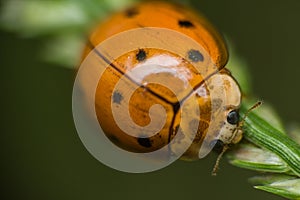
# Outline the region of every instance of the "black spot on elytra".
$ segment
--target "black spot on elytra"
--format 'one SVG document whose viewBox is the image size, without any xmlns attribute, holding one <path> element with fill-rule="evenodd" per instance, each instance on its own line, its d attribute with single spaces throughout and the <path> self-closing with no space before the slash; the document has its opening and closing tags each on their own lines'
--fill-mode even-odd
<svg viewBox="0 0 300 200">
<path fill-rule="evenodd" d="M 145 50 L 141 49 L 139 49 L 138 53 L 136 55 L 136 59 L 140 62 L 146 59 L 146 55 L 147 57 Z"/>
<path fill-rule="evenodd" d="M 113 94 L 112 99 L 113 97 L 113 103 L 115 103 L 120 104 L 123 99 L 123 97 L 121 93 L 117 91 L 116 90 Z"/>
<path fill-rule="evenodd" d="M 151 142 L 149 138 L 138 138 L 137 140 L 140 145 L 144 147 L 149 148 L 152 146 Z"/>
<path fill-rule="evenodd" d="M 131 18 L 137 15 L 138 13 L 139 15 L 139 11 L 135 8 L 129 8 L 131 9 L 127 9 L 125 12 L 125 15 L 130 18 Z"/>
<path fill-rule="evenodd" d="M 194 24 L 191 22 L 187 20 L 180 20 L 179 19 L 178 24 L 180 27 L 189 28 L 194 27 Z"/>
<path fill-rule="evenodd" d="M 204 59 L 203 55 L 197 50 L 193 49 L 192 49 L 188 51 L 188 59 L 192 61 L 193 62 L 197 62 L 201 61 L 201 63 Z"/>
</svg>

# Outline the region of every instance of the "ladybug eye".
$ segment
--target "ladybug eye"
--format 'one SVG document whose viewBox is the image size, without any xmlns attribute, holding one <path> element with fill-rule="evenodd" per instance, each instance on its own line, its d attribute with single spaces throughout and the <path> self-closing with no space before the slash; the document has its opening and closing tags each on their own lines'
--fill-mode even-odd
<svg viewBox="0 0 300 200">
<path fill-rule="evenodd" d="M 239 114 L 237 110 L 233 110 L 229 112 L 227 116 L 227 122 L 233 125 L 236 125 L 239 121 Z"/>
</svg>

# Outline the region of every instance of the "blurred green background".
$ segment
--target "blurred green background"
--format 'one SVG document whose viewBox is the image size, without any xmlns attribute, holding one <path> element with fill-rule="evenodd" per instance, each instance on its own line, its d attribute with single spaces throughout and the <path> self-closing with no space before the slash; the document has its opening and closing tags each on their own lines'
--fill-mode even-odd
<svg viewBox="0 0 300 200">
<path fill-rule="evenodd" d="M 1 120 L 1 185 L 0 199 L 42 199 L 46 200 L 61 199 L 150 199 L 254 199 L 283 199 L 278 197 L 253 189 L 246 179 L 256 173 L 230 166 L 223 158 L 218 176 L 213 178 L 210 174 L 217 155 L 212 155 L 196 162 L 188 162 L 178 161 L 166 168 L 152 173 L 144 174 L 129 174 L 116 171 L 103 165 L 89 154 L 78 137 L 73 123 L 71 105 L 72 86 L 75 74 L 73 70 L 43 61 L 39 57 L 45 36 L 37 38 L 22 38 L 19 34 L 8 32 L 2 30 L 0 34 L 1 46 L 1 84 L 2 89 L 1 102 L 2 107 Z M 229 0 L 225 1 L 211 0 L 191 0 L 190 4 L 203 13 L 232 41 L 239 56 L 247 62 L 253 83 L 253 90 L 258 97 L 274 105 L 285 123 L 300 122 L 299 109 L 300 98 L 299 87 L 300 66 L 299 62 L 300 32 L 300 0 L 287 0 L 283 1 L 273 0 L 253 0 L 249 1 Z"/>
</svg>

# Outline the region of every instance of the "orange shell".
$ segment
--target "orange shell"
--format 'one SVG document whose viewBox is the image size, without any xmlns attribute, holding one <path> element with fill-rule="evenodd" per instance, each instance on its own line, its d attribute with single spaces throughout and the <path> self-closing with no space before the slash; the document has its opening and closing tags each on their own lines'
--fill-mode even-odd
<svg viewBox="0 0 300 200">
<path fill-rule="evenodd" d="M 205 81 L 209 78 L 199 74 L 193 65 L 192 61 L 168 51 L 160 49 L 146 48 L 134 50 L 114 59 L 113 63 L 107 63 L 108 66 L 100 78 L 95 96 L 95 106 L 98 120 L 107 137 L 118 146 L 124 149 L 134 152 L 151 152 L 161 148 L 169 143 L 176 133 L 182 135 L 182 138 L 188 139 L 190 136 L 189 129 L 195 126 L 199 127 L 192 145 L 188 150 L 184 156 L 189 159 L 197 159 L 199 149 L 207 132 L 207 129 L 212 118 L 211 107 L 213 101 L 210 97 L 210 92 Z M 174 30 L 184 34 L 199 43 L 206 51 L 217 68 L 208 73 L 212 75 L 218 71 L 225 76 L 231 76 L 226 69 L 222 70 L 227 62 L 228 56 L 226 46 L 222 38 L 210 23 L 202 16 L 196 15 L 193 11 L 171 4 L 160 2 L 146 2 L 138 5 L 123 12 L 116 13 L 95 29 L 90 36 L 89 43 L 83 55 L 83 59 L 99 44 L 110 37 L 121 32 L 135 28 L 158 27 Z M 114 118 L 111 105 L 121 108 L 126 95 L 126 91 L 136 87 L 136 83 L 129 78 L 120 80 L 128 70 L 150 59 L 155 59 L 158 65 L 161 59 L 168 59 L 172 61 L 176 61 L 178 64 L 167 66 L 172 68 L 178 73 L 182 73 L 182 68 L 188 72 L 188 81 L 193 90 L 187 90 L 185 84 L 182 79 L 162 71 L 157 73 L 149 74 L 143 78 L 143 83 L 139 83 L 139 88 L 135 90 L 129 101 L 129 113 L 133 122 L 140 126 L 145 126 L 150 123 L 149 110 L 153 105 L 158 104 L 162 106 L 166 112 L 166 121 L 161 130 L 151 137 L 147 137 L 142 133 L 136 137 L 127 134 L 120 129 Z M 176 94 L 164 86 L 157 84 L 143 84 L 155 76 L 158 80 L 167 80 L 174 85 Z M 189 108 L 196 108 L 200 110 L 201 114 L 201 118 L 192 110 L 183 110 L 179 112 L 180 103 L 184 103 Z M 181 115 L 189 115 L 192 120 L 185 124 L 180 124 L 180 119 Z M 115 89 L 116 84 L 121 80 L 125 90 L 121 92 Z M 83 80 L 84 87 L 88 87 L 87 80 Z M 128 116 L 124 115 L 122 119 L 126 121 Z M 100 55 L 101 60 L 106 55 Z M 191 99 L 196 99 L 196 105 Z M 183 141 L 176 141 L 178 144 Z M 159 118 L 159 113 L 155 116 Z"/>
<path fill-rule="evenodd" d="M 144 2 L 132 8 L 127 9 L 125 12 L 119 12 L 113 15 L 104 22 L 93 31 L 90 37 L 90 42 L 94 47 L 104 40 L 115 34 L 135 28 L 152 27 L 158 27 L 171 29 L 182 33 L 190 37 L 200 44 L 208 53 L 214 62 L 220 69 L 224 67 L 228 60 L 228 54 L 227 49 L 222 37 L 215 28 L 206 18 L 191 10 L 175 4 L 171 4 L 164 2 L 153 2 Z"/>
</svg>

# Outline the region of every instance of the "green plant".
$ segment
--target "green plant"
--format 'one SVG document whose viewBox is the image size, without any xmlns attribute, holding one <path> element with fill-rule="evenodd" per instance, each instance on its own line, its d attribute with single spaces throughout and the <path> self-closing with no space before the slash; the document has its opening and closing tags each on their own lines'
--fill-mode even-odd
<svg viewBox="0 0 300 200">
<path fill-rule="evenodd" d="M 250 179 L 250 182 L 253 183 L 255 188 L 291 199 L 300 199 L 300 150 L 299 129 L 296 125 L 291 132 L 292 138 L 287 134 L 281 121 L 278 115 L 268 103 L 264 103 L 262 106 L 250 113 L 246 119 L 243 127 L 245 140 L 235 147 L 227 155 L 230 163 L 235 166 L 259 172 L 259 175 Z M 231 60 L 228 64 L 228 67 L 238 80 L 245 95 L 243 99 L 241 110 L 242 115 L 250 108 L 257 99 L 252 94 L 250 81 L 246 65 L 233 51 L 232 54 Z"/>
<path fill-rule="evenodd" d="M 40 57 L 48 61 L 68 67 L 73 68 L 78 62 L 80 57 L 78 56 L 85 42 L 85 35 L 90 28 L 96 21 L 96 19 L 102 18 L 108 13 L 123 7 L 135 1 L 133 0 L 102 0 L 72 1 L 68 0 L 50 1 L 31 0 L 27 1 L 11 0 L 3 4 L 1 15 L 1 28 L 15 32 L 19 34 L 23 37 L 34 37 L 43 38 L 42 49 Z M 250 113 L 245 122 L 244 127 L 244 136 L 245 140 L 230 151 L 227 155 L 230 163 L 238 167 L 254 170 L 260 173 L 259 176 L 251 178 L 250 182 L 254 184 L 256 188 L 291 199 L 300 199 L 300 142 L 299 135 L 300 129 L 288 132 L 287 134 L 279 118 L 273 109 L 266 102 L 260 108 Z M 257 100 L 253 94 L 246 65 L 233 51 L 228 66 L 238 80 L 245 95 L 241 111 L 243 113 Z"/>
</svg>

